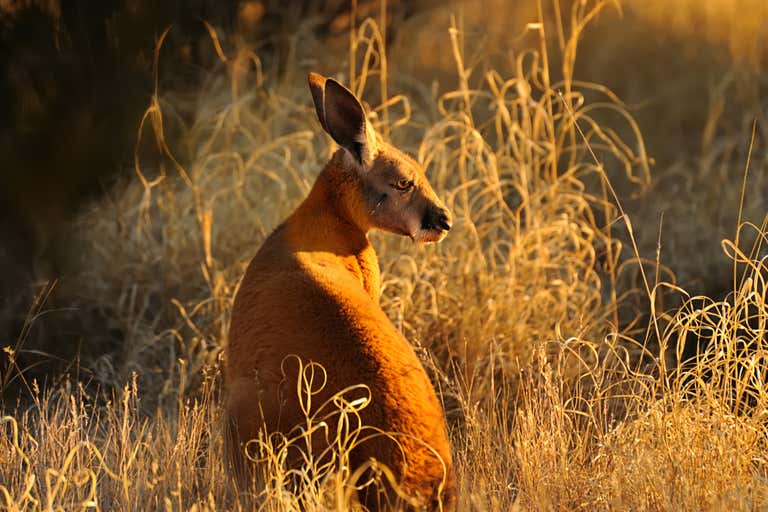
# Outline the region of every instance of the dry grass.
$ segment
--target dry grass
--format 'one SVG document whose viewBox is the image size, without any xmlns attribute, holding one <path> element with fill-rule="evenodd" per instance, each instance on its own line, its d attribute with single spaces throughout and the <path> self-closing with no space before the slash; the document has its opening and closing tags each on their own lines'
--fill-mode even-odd
<svg viewBox="0 0 768 512">
<path fill-rule="evenodd" d="M 687 37 L 694 36 L 709 40 L 727 48 L 735 58 L 744 60 L 757 67 L 764 63 L 767 56 L 764 40 L 768 35 L 768 29 L 764 22 L 768 14 L 768 4 L 759 0 L 746 0 L 737 3 L 726 0 L 677 0 L 674 10 L 668 8 L 667 2 L 631 2 L 639 14 L 650 21 L 653 26 L 675 32 Z"/>
<path fill-rule="evenodd" d="M 378 130 L 423 161 L 433 185 L 454 213 L 456 227 L 440 246 L 418 246 L 389 235 L 373 235 L 383 270 L 383 308 L 419 350 L 446 405 L 460 485 L 460 510 L 748 510 L 768 507 L 767 454 L 768 366 L 765 241 L 768 227 L 743 222 L 740 204 L 735 240 L 722 246 L 733 262 L 733 292 L 723 298 L 688 297 L 657 262 L 641 260 L 630 221 L 610 184 L 615 178 L 630 183 L 639 194 L 652 182 L 641 131 L 621 101 L 600 85 L 571 80 L 581 31 L 605 5 L 599 2 L 575 2 L 559 34 L 547 34 L 542 18 L 527 27 L 535 45 L 510 57 L 508 69 L 485 69 L 467 61 L 461 17 L 448 26 L 444 48 L 451 53 L 458 87 L 431 98 L 433 113 L 419 113 L 393 85 L 377 22 L 370 20 L 352 32 L 349 65 L 329 64 L 368 101 Z M 259 439 L 253 453 L 262 460 L 262 485 L 237 494 L 223 463 L 220 415 L 220 358 L 237 281 L 260 242 L 303 197 L 332 148 L 317 126 L 305 88 L 242 64 L 257 57 L 241 51 L 231 59 L 221 49 L 223 64 L 196 98 L 158 91 L 144 117 L 135 175 L 79 219 L 75 230 L 85 250 L 73 255 L 74 276 L 60 284 L 60 291 L 86 317 L 97 314 L 124 335 L 119 350 L 91 360 L 90 386 L 72 383 L 45 390 L 25 381 L 34 403 L 5 410 L 0 448 L 0 506 L 12 510 L 244 510 L 345 510 L 352 506 L 355 478 L 344 466 L 346 450 L 364 431 L 354 418 L 363 403 L 338 400 L 328 413 L 345 415 L 351 428 L 338 439 L 338 449 L 294 472 L 284 465 L 286 449 L 307 443 L 307 437 Z M 562 39 L 558 82 L 550 77 L 551 38 Z M 11 365 L 1 381 L 24 380 L 21 370 Z M 664 311 L 662 298 L 680 296 L 680 306 Z M 620 130 L 599 123 L 607 115 L 619 120 Z M 646 316 L 635 316 L 630 306 L 639 300 Z M 322 418 L 308 418 L 308 429 L 322 428 Z M 701 348 L 694 358 L 686 349 L 697 340 Z M 304 75 L 303 65 L 288 74 Z M 744 239 L 757 241 L 744 251 Z"/>
</svg>

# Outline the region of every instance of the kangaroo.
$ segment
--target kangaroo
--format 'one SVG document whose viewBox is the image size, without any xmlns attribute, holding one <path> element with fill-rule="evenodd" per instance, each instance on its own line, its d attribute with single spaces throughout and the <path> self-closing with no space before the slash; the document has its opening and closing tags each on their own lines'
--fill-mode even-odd
<svg viewBox="0 0 768 512">
<path fill-rule="evenodd" d="M 385 432 L 397 432 L 398 445 L 386 436 L 376 436 L 353 449 L 352 470 L 374 460 L 387 466 L 398 480 L 398 488 L 409 496 L 410 507 L 452 511 L 455 507 L 455 477 L 443 410 L 427 375 L 412 347 L 379 306 L 380 274 L 377 256 L 366 235 L 372 228 L 406 236 L 417 242 L 439 242 L 451 228 L 451 215 L 433 191 L 420 164 L 380 138 L 367 120 L 363 106 L 351 91 L 333 79 L 310 72 L 309 85 L 320 124 L 340 147 L 323 169 L 305 200 L 265 241 L 246 270 L 234 302 L 226 356 L 227 419 L 233 436 L 232 457 L 243 457 L 243 445 L 262 431 L 287 433 L 305 421 L 292 383 L 285 377 L 284 362 L 291 355 L 322 365 L 328 374 L 324 394 L 312 400 L 318 405 L 337 391 L 362 383 L 370 388 L 371 403 L 360 412 L 363 423 Z M 364 496 L 360 497 L 371 510 L 379 507 Z"/>
</svg>

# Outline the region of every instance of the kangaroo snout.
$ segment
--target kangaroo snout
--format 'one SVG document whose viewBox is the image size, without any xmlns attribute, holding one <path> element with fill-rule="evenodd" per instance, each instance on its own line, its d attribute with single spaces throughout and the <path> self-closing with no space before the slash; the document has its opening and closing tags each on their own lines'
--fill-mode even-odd
<svg viewBox="0 0 768 512">
<path fill-rule="evenodd" d="M 435 205 L 428 208 L 422 218 L 420 228 L 412 239 L 417 242 L 439 242 L 443 240 L 452 226 L 452 221 L 450 212 L 446 209 L 439 206 Z"/>
<path fill-rule="evenodd" d="M 427 211 L 422 221 L 422 229 L 426 230 L 443 231 L 449 231 L 452 225 L 452 221 L 450 212 L 444 208 L 429 208 Z"/>
</svg>

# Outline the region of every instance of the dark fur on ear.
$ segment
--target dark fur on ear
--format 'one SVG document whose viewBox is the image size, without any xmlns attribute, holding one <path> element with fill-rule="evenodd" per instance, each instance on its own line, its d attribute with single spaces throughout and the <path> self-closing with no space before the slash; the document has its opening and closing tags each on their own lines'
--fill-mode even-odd
<svg viewBox="0 0 768 512">
<path fill-rule="evenodd" d="M 359 164 L 363 164 L 369 151 L 365 144 L 368 144 L 366 115 L 362 105 L 352 92 L 334 79 L 323 77 L 316 73 L 309 73 L 309 84 L 318 117 L 323 128 L 338 144 L 349 152 Z"/>
<path fill-rule="evenodd" d="M 326 78 L 319 74 L 318 73 L 310 72 L 308 77 L 308 81 L 313 100 L 316 110 L 317 115 L 321 125 L 326 132 L 329 132 L 325 122 L 324 99 L 324 93 Z"/>
</svg>

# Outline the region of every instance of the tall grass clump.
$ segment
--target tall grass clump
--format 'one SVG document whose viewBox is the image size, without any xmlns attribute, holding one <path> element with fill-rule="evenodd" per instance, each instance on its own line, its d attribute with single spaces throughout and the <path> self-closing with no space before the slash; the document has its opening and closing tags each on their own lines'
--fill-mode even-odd
<svg viewBox="0 0 768 512">
<path fill-rule="evenodd" d="M 609 89 L 573 77 L 582 32 L 610 4 L 597 0 L 554 5 L 554 21 L 541 9 L 526 27 L 536 44 L 509 55 L 507 66 L 488 67 L 471 59 L 461 15 L 453 18 L 443 38 L 455 65 L 455 85 L 431 95 L 432 114 L 421 112 L 400 90 L 408 80 L 388 73 L 385 2 L 378 16 L 351 27 L 348 61 L 303 60 L 322 53 L 310 36 L 297 40 L 295 66 L 283 75 L 263 66 L 256 55 L 221 43 L 214 27 L 208 27 L 221 63 L 197 95 L 175 95 L 158 84 L 139 128 L 134 174 L 80 217 L 72 228 L 83 249 L 72 255 L 71 275 L 59 285 L 59 298 L 77 306 L 80 315 L 119 333 L 114 352 L 83 355 L 91 374 L 87 386 L 75 381 L 50 390 L 27 382 L 32 403 L 4 411 L 0 456 L 0 500 L 10 510 L 65 509 L 166 510 L 344 510 L 356 507 L 354 488 L 360 485 L 345 463 L 349 447 L 364 440 L 366 429 L 354 419 L 366 402 L 337 397 L 326 413 L 344 416 L 347 427 L 322 457 L 310 459 L 312 432 L 324 434 L 322 417 L 308 418 L 306 428 L 294 436 L 261 436 L 249 446 L 260 472 L 252 488 L 236 489 L 225 464 L 220 419 L 222 353 L 238 279 L 262 240 L 303 198 L 333 148 L 316 123 L 303 77 L 311 68 L 338 76 L 368 102 L 370 117 L 382 135 L 416 156 L 455 217 L 455 228 L 441 245 L 419 246 L 390 235 L 371 235 L 382 265 L 382 308 L 417 348 L 444 403 L 454 446 L 461 510 L 698 510 L 753 509 L 766 506 L 766 326 L 764 241 L 768 226 L 740 221 L 735 241 L 722 243 L 733 264 L 733 292 L 724 298 L 688 297 L 656 260 L 647 261 L 634 242 L 634 229 L 611 182 L 620 178 L 641 194 L 652 180 L 642 133 L 625 105 Z M 308 362 L 296 392 L 311 395 L 323 370 Z M 300 470 L 286 465 L 288 450 L 300 450 L 308 459 Z M 680 305 L 665 311 L 662 297 L 677 293 Z M 615 131 L 599 121 L 611 117 L 624 128 Z M 741 248 L 744 238 L 758 240 L 750 251 Z M 162 65 L 162 36 L 154 58 Z"/>
</svg>

